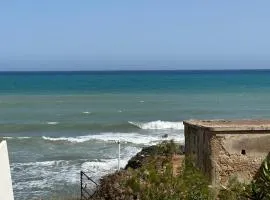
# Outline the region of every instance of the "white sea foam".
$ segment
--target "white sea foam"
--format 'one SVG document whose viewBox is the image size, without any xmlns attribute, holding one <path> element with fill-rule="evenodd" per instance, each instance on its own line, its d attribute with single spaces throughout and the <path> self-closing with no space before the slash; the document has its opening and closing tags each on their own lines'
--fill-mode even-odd
<svg viewBox="0 0 270 200">
<path fill-rule="evenodd" d="M 47 122 L 45 122 L 49 125 L 55 125 L 59 124 L 59 122 L 51 121 Z"/>
<path fill-rule="evenodd" d="M 51 192 L 51 188 L 55 188 L 57 184 L 58 191 L 63 186 L 64 189 L 68 184 L 70 186 L 79 184 L 80 177 L 79 172 L 82 170 L 87 173 L 90 177 L 97 181 L 103 176 L 109 173 L 116 171 L 118 166 L 117 151 L 113 154 L 111 154 L 105 159 L 103 156 L 94 160 L 83 159 L 73 160 L 55 160 L 38 162 L 18 163 L 12 163 L 11 166 L 13 177 L 16 181 L 14 183 L 14 187 L 17 196 L 24 196 L 26 199 L 34 196 L 37 197 L 42 196 Z M 104 133 L 99 135 L 93 135 L 73 137 L 65 138 L 66 137 L 57 138 L 43 137 L 43 139 L 51 141 L 64 141 L 81 142 L 85 140 L 91 139 L 107 141 L 115 140 L 121 138 L 131 141 L 135 138 L 139 143 L 145 143 L 160 140 L 162 135 L 158 134 L 150 136 L 136 133 Z M 139 147 L 122 145 L 121 148 L 121 155 L 120 166 L 121 168 L 125 167 L 129 159 L 141 150 Z M 167 139 L 171 137 L 178 138 L 179 140 L 183 139 L 183 136 L 175 131 L 171 136 L 170 133 Z"/>
<path fill-rule="evenodd" d="M 167 138 L 162 138 L 161 134 L 152 135 L 148 135 L 135 133 L 112 133 L 107 133 L 99 134 L 82 136 L 72 137 L 51 137 L 43 136 L 41 137 L 45 140 L 52 141 L 63 141 L 75 143 L 80 143 L 92 140 L 94 140 L 106 142 L 115 142 L 119 140 L 123 143 L 130 143 L 148 145 L 155 144 L 161 141 L 162 140 L 170 140 L 172 139 L 177 142 L 183 142 L 184 140 L 183 134 L 178 134 L 180 133 L 174 134 L 169 134 Z"/>
<path fill-rule="evenodd" d="M 28 139 L 32 137 L 30 137 L 16 137 L 16 139 Z"/>
<path fill-rule="evenodd" d="M 25 196 L 24 191 L 33 188 L 42 194 L 47 191 L 49 191 L 56 183 L 69 184 L 76 183 L 79 179 L 78 173 L 80 170 L 80 165 L 74 162 L 70 163 L 70 161 L 58 160 L 52 161 L 33 162 L 23 163 L 11 163 L 11 171 L 13 172 L 13 176 L 17 181 L 14 182 L 14 188 L 17 192 L 17 195 L 21 194 L 21 195 Z M 65 175 L 68 174 L 68 176 Z"/>
<path fill-rule="evenodd" d="M 184 128 L 183 122 L 176 122 L 164 121 L 159 120 L 155 121 L 149 122 L 142 123 L 144 122 L 135 122 L 129 121 L 129 123 L 142 129 L 168 129 L 183 130 Z"/>
<path fill-rule="evenodd" d="M 74 160 L 67 161 L 63 160 L 57 160 L 37 162 L 19 163 L 12 163 L 11 167 L 14 177 L 17 181 L 14 184 L 14 189 L 16 190 L 16 194 L 26 196 L 29 194 L 24 194 L 25 191 L 30 190 L 33 196 L 32 188 L 34 188 L 36 196 L 43 195 L 45 193 L 50 192 L 52 187 L 63 185 L 63 187 L 66 185 L 79 184 L 80 177 L 79 172 L 82 170 L 88 174 L 91 178 L 97 181 L 104 175 L 111 173 L 117 170 L 118 163 L 117 154 L 115 157 L 104 159 L 105 158 L 94 160 L 80 160 L 82 161 Z M 129 159 L 142 149 L 135 147 L 121 147 L 121 154 L 120 167 L 123 168 L 127 163 Z"/>
<path fill-rule="evenodd" d="M 91 177 L 96 181 L 98 181 L 100 177 L 101 177 L 110 173 L 112 173 L 118 169 L 118 159 L 106 159 L 108 160 L 103 159 L 101 159 L 103 160 L 86 162 L 82 164 L 82 170 L 89 174 L 91 174 Z M 128 161 L 128 159 L 126 158 L 120 160 L 120 168 L 124 168 Z"/>
<path fill-rule="evenodd" d="M 34 162 L 20 163 L 16 163 L 13 165 L 11 165 L 15 167 L 26 166 L 40 166 L 44 167 L 49 166 L 57 166 L 61 164 L 61 163 L 65 163 L 68 164 L 68 161 L 62 160 L 55 160 L 53 161 L 48 161 Z"/>
<path fill-rule="evenodd" d="M 87 173 L 91 174 L 92 177 L 97 180 L 102 176 L 107 175 L 105 174 L 111 173 L 117 170 L 118 166 L 118 159 L 116 158 L 112 158 L 114 159 L 103 159 L 95 161 L 88 161 L 83 163 L 81 167 L 83 171 L 87 172 Z M 129 159 L 136 154 L 141 150 L 141 148 L 133 147 L 127 147 L 120 150 L 122 155 L 120 161 L 120 168 L 124 168 L 128 162 Z"/>
<path fill-rule="evenodd" d="M 80 143 L 85 142 L 91 140 L 91 138 L 89 138 L 86 136 L 70 137 L 49 137 L 43 136 L 41 137 L 45 140 L 54 141 L 65 141 L 69 142 Z"/>
<path fill-rule="evenodd" d="M 32 137 L 30 137 L 3 137 L 3 139 L 28 139 Z"/>
<path fill-rule="evenodd" d="M 3 139 L 12 139 L 14 137 L 3 137 Z"/>
<path fill-rule="evenodd" d="M 81 113 L 85 114 L 91 114 L 91 112 L 87 111 L 85 111 Z"/>
<path fill-rule="evenodd" d="M 158 139 L 157 137 L 151 136 L 142 135 L 135 133 L 102 133 L 104 134 L 92 135 L 83 136 L 71 137 L 56 137 L 58 138 L 51 137 L 47 137 L 45 136 L 41 137 L 45 140 L 56 141 L 65 141 L 69 142 L 80 143 L 92 140 L 96 140 L 106 142 L 115 142 L 119 140 L 122 142 L 126 143 L 128 142 L 138 144 L 148 144 Z"/>
</svg>

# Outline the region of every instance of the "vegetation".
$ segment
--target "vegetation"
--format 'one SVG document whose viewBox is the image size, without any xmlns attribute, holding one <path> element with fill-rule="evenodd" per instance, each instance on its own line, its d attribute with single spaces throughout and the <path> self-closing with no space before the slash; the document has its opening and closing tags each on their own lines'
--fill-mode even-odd
<svg viewBox="0 0 270 200">
<path fill-rule="evenodd" d="M 225 199 L 232 200 L 244 200 L 249 199 L 246 197 L 245 188 L 246 186 L 238 181 L 235 177 L 231 179 L 230 179 L 228 184 L 226 188 L 222 188 L 218 193 L 218 198 L 221 200 L 227 200 Z"/>
<path fill-rule="evenodd" d="M 181 154 L 181 147 L 172 141 L 164 142 L 156 146 L 155 150 L 151 152 L 151 157 L 138 169 L 134 169 L 128 168 L 128 176 L 122 183 L 120 187 L 125 188 L 127 193 L 125 196 L 133 197 L 133 199 L 150 200 L 154 199 L 157 200 L 174 200 L 178 199 L 201 200 L 213 199 L 212 196 L 211 190 L 208 186 L 208 180 L 187 160 L 183 160 L 181 165 L 176 169 L 173 163 L 174 157 Z"/>
<path fill-rule="evenodd" d="M 139 199 L 146 200 L 156 199 L 157 200 L 174 200 L 179 199 L 200 200 L 204 200 L 211 199 L 211 193 L 209 188 L 207 179 L 195 168 L 190 165 L 186 163 L 184 169 L 178 174 L 174 176 L 172 164 L 168 158 L 164 163 L 163 162 L 162 171 L 156 168 L 154 163 L 158 161 L 153 158 L 153 163 L 150 163 L 143 167 L 139 170 L 133 171 L 131 176 L 123 183 L 123 186 L 128 188 L 128 190 L 131 194 Z"/>
<path fill-rule="evenodd" d="M 197 169 L 193 165 L 188 158 L 184 158 L 181 152 L 181 146 L 171 141 L 168 142 L 164 142 L 156 146 L 146 148 L 131 160 L 126 169 L 106 177 L 101 182 L 102 188 L 101 186 L 93 199 L 100 200 L 111 199 L 126 200 L 130 199 L 151 200 L 212 200 L 216 199 L 223 200 L 270 200 L 270 160 L 269 158 L 264 161 L 256 179 L 248 185 L 238 182 L 236 178 L 232 178 L 226 187 L 215 189 L 210 186 L 207 178 Z M 174 161 L 181 162 L 183 164 L 175 165 Z M 174 159 L 178 157 L 178 161 Z"/>
<path fill-rule="evenodd" d="M 228 184 L 228 187 L 219 191 L 219 198 L 222 200 L 222 199 L 241 200 L 269 200 L 270 198 L 270 161 L 269 156 L 268 158 L 264 160 L 256 178 L 248 185 L 245 185 L 238 182 L 235 178 L 231 180 Z"/>
</svg>

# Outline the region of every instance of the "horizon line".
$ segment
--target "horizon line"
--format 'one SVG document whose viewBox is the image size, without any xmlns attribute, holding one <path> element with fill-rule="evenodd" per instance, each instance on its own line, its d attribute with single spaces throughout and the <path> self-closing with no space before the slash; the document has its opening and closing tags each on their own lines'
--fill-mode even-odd
<svg viewBox="0 0 270 200">
<path fill-rule="evenodd" d="M 270 71 L 270 68 L 261 68 L 257 69 L 253 68 L 240 68 L 236 69 L 100 69 L 94 70 L 96 69 L 90 70 L 48 70 L 4 70 L 0 70 L 0 73 L 17 73 L 38 72 L 42 73 L 43 72 L 53 72 L 51 73 L 60 72 L 143 72 L 162 71 L 204 71 Z"/>
</svg>

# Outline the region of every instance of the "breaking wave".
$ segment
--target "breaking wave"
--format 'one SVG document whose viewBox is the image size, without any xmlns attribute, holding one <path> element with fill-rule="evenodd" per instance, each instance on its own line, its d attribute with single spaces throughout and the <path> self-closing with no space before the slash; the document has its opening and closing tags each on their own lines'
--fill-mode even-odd
<svg viewBox="0 0 270 200">
<path fill-rule="evenodd" d="M 41 137 L 45 140 L 52 141 L 58 141 L 76 143 L 80 143 L 89 141 L 93 140 L 105 142 L 113 142 L 120 141 L 123 143 L 143 144 L 144 145 L 155 144 L 163 140 L 170 140 L 172 139 L 177 142 L 183 142 L 184 140 L 183 136 L 182 134 L 178 134 L 168 135 L 168 137 L 164 138 L 160 134 L 158 135 L 146 135 L 135 133 L 102 133 L 104 134 L 92 135 L 81 136 L 71 137 L 51 137 L 43 136 Z"/>
<path fill-rule="evenodd" d="M 74 131 L 79 132 L 77 131 L 84 132 L 88 131 L 105 132 L 109 132 L 113 131 L 118 132 L 133 132 L 138 129 L 151 130 L 184 130 L 183 122 L 179 121 L 180 122 L 162 121 L 161 120 L 146 122 L 141 122 L 131 121 L 112 123 L 96 123 L 84 121 L 82 122 L 73 121 L 71 122 L 62 122 L 51 120 L 52 121 L 47 121 L 39 123 L 19 124 L 3 124 L 0 128 L 0 132 L 5 133 L 16 133 L 20 132 L 24 133 L 37 132 L 44 132 L 51 131 L 49 132 L 62 131 Z M 93 113 L 85 111 L 84 115 L 90 115 Z"/>
<path fill-rule="evenodd" d="M 59 124 L 59 122 L 51 121 L 47 122 L 45 122 L 49 125 L 55 125 Z"/>
<path fill-rule="evenodd" d="M 81 113 L 83 114 L 90 114 L 92 113 L 88 111 L 84 111 L 84 112 Z"/>
<path fill-rule="evenodd" d="M 174 122 L 166 121 L 156 120 L 158 121 L 146 122 L 147 123 L 139 122 L 135 122 L 129 121 L 129 123 L 135 126 L 140 128 L 141 129 L 168 129 L 183 130 L 184 128 L 183 122 Z"/>
<path fill-rule="evenodd" d="M 116 169 L 117 171 L 118 164 L 118 160 L 117 158 L 113 158 L 111 159 L 101 159 L 94 161 L 88 161 L 83 163 L 81 167 L 85 172 L 87 172 L 92 175 L 92 177 L 96 180 L 97 180 L 102 176 L 106 175 L 106 174 L 114 172 Z M 142 148 L 132 147 L 126 147 L 121 150 L 122 157 L 121 155 L 120 163 L 120 167 L 123 168 L 125 167 L 131 157 L 137 154 L 141 149 Z"/>
<path fill-rule="evenodd" d="M 38 200 L 41 195 L 49 199 L 51 190 L 57 185 L 58 187 L 57 191 L 60 192 L 68 187 L 70 189 L 74 192 L 73 187 L 77 188 L 80 178 L 79 172 L 82 170 L 88 174 L 94 180 L 98 182 L 101 177 L 109 173 L 116 171 L 118 167 L 118 159 L 115 157 L 106 158 L 108 159 L 103 158 L 92 160 L 85 159 L 73 160 L 55 160 L 32 162 L 21 163 L 17 163 L 13 162 L 11 165 L 11 170 L 13 173 L 13 178 L 17 179 L 13 186 L 16 191 L 16 196 L 21 197 L 17 199 L 31 199 L 35 196 Z M 120 166 L 122 169 L 126 165 L 129 159 L 141 150 L 141 148 L 133 147 L 124 147 L 121 151 L 121 155 Z M 30 193 L 33 189 L 36 193 Z"/>
<path fill-rule="evenodd" d="M 1 137 L 4 139 L 20 139 L 18 140 L 26 139 L 30 139 L 32 137 L 12 137 L 6 136 L 8 137 Z"/>
</svg>

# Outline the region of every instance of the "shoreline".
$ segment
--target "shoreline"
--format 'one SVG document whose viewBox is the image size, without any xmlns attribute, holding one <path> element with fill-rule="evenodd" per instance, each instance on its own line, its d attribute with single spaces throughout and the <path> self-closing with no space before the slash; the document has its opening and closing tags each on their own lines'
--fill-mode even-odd
<svg viewBox="0 0 270 200">
<path fill-rule="evenodd" d="M 133 172 L 139 171 L 146 166 L 155 165 L 155 167 L 158 171 L 162 171 L 163 163 L 168 162 L 168 157 L 173 165 L 173 172 L 175 175 L 179 173 L 179 170 L 184 159 L 184 154 L 182 151 L 184 145 L 179 143 L 175 143 L 172 141 L 163 141 L 161 143 L 147 147 L 145 147 L 139 152 L 129 160 L 125 167 L 120 169 L 120 170 L 110 174 L 108 174 L 100 178 L 99 183 L 94 193 L 94 195 L 91 199 L 101 200 L 106 199 L 130 199 L 132 195 L 128 193 L 130 192 L 128 188 L 124 189 L 122 188 L 121 184 L 131 177 Z"/>
</svg>

